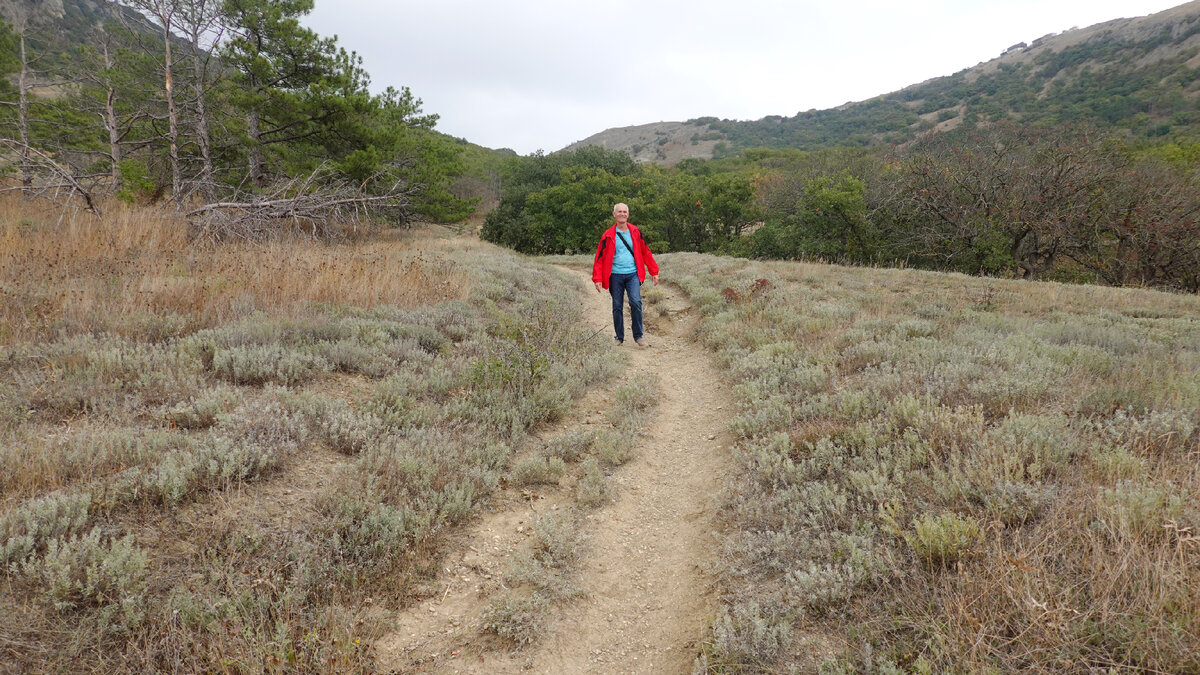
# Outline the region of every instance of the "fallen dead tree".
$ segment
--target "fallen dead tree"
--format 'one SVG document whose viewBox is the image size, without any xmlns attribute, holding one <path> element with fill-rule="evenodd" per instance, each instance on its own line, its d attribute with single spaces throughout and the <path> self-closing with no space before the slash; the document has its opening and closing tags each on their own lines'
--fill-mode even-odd
<svg viewBox="0 0 1200 675">
<path fill-rule="evenodd" d="M 338 239 L 348 226 L 356 228 L 370 220 L 383 219 L 403 223 L 408 221 L 411 198 L 422 187 L 399 179 L 380 190 L 378 176 L 357 185 L 330 179 L 328 170 L 321 168 L 304 178 L 290 181 L 267 194 L 210 203 L 188 210 L 185 215 L 195 228 L 197 237 L 215 240 L 239 239 L 249 241 L 262 241 L 285 230 L 304 232 L 317 239 Z M 372 184 L 376 189 L 367 191 Z"/>
</svg>

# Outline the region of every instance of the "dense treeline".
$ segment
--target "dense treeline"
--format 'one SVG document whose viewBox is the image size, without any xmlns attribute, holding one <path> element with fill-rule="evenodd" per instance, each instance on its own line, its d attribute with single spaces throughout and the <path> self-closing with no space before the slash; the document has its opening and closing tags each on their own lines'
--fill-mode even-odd
<svg viewBox="0 0 1200 675">
<path fill-rule="evenodd" d="M 682 171 L 635 163 L 625 152 L 589 147 L 575 151 L 510 159 L 505 170 L 500 206 L 488 215 L 481 233 L 485 239 L 528 253 L 542 254 L 583 251 L 594 245 L 601 230 L 607 226 L 614 202 L 627 202 L 646 241 L 657 250 L 717 251 L 735 242 L 737 237 L 759 218 L 750 176 L 743 171 L 725 171 L 708 176 L 705 163 L 689 162 Z"/>
<path fill-rule="evenodd" d="M 64 2 L 65 15 L 56 19 L 38 11 L 36 3 L 15 3 L 0 38 L 0 136 L 10 140 L 3 157 L 25 190 L 51 191 L 65 183 L 76 197 L 111 191 L 127 201 L 173 200 L 181 206 L 209 205 L 203 214 L 215 214 L 221 205 L 272 204 L 264 218 L 367 214 L 401 223 L 415 215 L 441 220 L 464 218 L 472 205 L 449 192 L 450 177 L 462 171 L 461 144 L 433 131 L 438 116 L 422 113 L 420 100 L 406 87 L 372 95 L 361 57 L 302 25 L 301 20 L 313 8 L 313 0 L 122 0 L 97 3 Z"/>
<path fill-rule="evenodd" d="M 1088 127 L 1072 129 L 998 123 L 966 126 L 953 132 L 928 135 L 910 145 L 886 150 L 845 148 L 816 151 L 758 149 L 717 161 L 687 160 L 673 169 L 636 164 L 623 153 L 596 148 L 512 159 L 506 171 L 501 206 L 489 215 L 482 232 L 485 238 L 532 254 L 588 251 L 606 225 L 613 202 L 625 201 L 647 240 L 656 251 L 704 251 L 773 259 L 814 258 L 854 264 L 893 264 L 967 273 L 1200 290 L 1200 144 L 1168 144 L 1140 150 Z"/>
</svg>

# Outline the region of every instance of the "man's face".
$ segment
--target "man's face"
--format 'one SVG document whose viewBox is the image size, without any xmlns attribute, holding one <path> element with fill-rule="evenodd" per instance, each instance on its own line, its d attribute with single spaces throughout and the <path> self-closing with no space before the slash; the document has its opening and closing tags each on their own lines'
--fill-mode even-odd
<svg viewBox="0 0 1200 675">
<path fill-rule="evenodd" d="M 628 221 L 629 213 L 628 207 L 624 205 L 618 205 L 614 210 L 613 214 L 617 223 L 622 224 L 626 223 Z"/>
</svg>

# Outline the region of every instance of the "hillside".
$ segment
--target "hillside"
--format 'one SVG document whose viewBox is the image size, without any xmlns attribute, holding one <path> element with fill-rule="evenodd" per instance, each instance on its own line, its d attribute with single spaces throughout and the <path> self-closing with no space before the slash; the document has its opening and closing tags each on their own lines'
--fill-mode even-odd
<svg viewBox="0 0 1200 675">
<path fill-rule="evenodd" d="M 708 159 L 712 157 L 717 144 L 726 138 L 723 134 L 711 130 L 708 124 L 698 121 L 682 122 L 662 122 L 609 129 L 567 146 L 564 150 L 571 151 L 590 146 L 598 146 L 608 150 L 625 150 L 638 162 L 651 162 L 673 165 L 685 159 L 696 158 Z"/>
<path fill-rule="evenodd" d="M 1024 122 L 1068 122 L 1084 120 L 1127 130 L 1134 136 L 1146 139 L 1188 139 L 1200 133 L 1200 0 L 1195 0 L 1169 10 L 1144 17 L 1116 20 L 1018 43 L 996 58 L 951 75 L 923 82 L 879 97 L 826 110 L 810 110 L 790 117 L 770 116 L 754 121 L 722 120 L 712 117 L 606 130 L 567 147 L 573 149 L 590 145 L 627 150 L 636 160 L 672 164 L 692 156 L 710 157 L 751 147 L 788 147 L 809 150 L 835 146 L 866 146 L 909 141 L 922 131 L 950 129 L 963 123 L 1010 118 Z"/>
</svg>

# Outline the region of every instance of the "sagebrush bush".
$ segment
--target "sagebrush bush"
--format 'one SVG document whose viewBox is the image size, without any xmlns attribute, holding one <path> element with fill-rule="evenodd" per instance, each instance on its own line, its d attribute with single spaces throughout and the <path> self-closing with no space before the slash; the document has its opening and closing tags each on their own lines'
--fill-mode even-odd
<svg viewBox="0 0 1200 675">
<path fill-rule="evenodd" d="M 912 531 L 906 535 L 906 539 L 913 550 L 919 557 L 929 563 L 943 565 L 952 563 L 971 551 L 983 536 L 982 528 L 974 518 L 961 516 L 953 513 L 922 516 L 913 522 Z"/>
<path fill-rule="evenodd" d="M 163 416 L 171 424 L 182 429 L 191 430 L 206 429 L 216 424 L 220 415 L 229 412 L 235 405 L 241 394 L 230 387 L 218 386 L 191 397 L 167 409 Z"/>
<path fill-rule="evenodd" d="M 10 356 L 16 366 L 9 375 L 20 395 L 33 409 L 57 419 L 82 414 L 109 413 L 158 405 L 181 398 L 201 387 L 199 363 L 171 342 L 160 344 L 139 343 L 113 336 L 76 335 L 37 346 L 22 346 Z"/>
<path fill-rule="evenodd" d="M 1149 484 L 1124 480 L 1112 488 L 1101 488 L 1097 501 L 1097 510 L 1102 524 L 1113 537 L 1119 540 L 1140 540 L 1151 542 L 1164 538 L 1168 534 L 1164 525 L 1169 521 L 1179 523 L 1186 527 L 1200 524 L 1187 522 L 1193 514 L 1186 514 L 1182 496 L 1178 494 L 1176 486 Z"/>
<path fill-rule="evenodd" d="M 511 593 L 492 600 L 481 618 L 481 626 L 483 630 L 499 637 L 516 649 L 528 646 L 537 641 L 546 629 L 546 601 L 535 595 L 522 597 Z"/>
<path fill-rule="evenodd" d="M 332 369 L 332 365 L 324 358 L 316 354 L 289 349 L 275 344 L 240 346 L 219 349 L 213 352 L 211 370 L 216 376 L 237 385 L 262 385 L 270 383 L 291 386 L 310 381 L 318 375 Z"/>
<path fill-rule="evenodd" d="M 543 444 L 540 452 L 547 457 L 555 457 L 567 462 L 577 462 L 586 457 L 592 449 L 598 433 L 591 430 L 576 428 L 559 435 Z"/>
<path fill-rule="evenodd" d="M 186 445 L 187 440 L 178 434 L 163 430 L 124 426 L 109 428 L 82 424 L 78 429 L 41 442 L 35 439 L 0 446 L 0 488 L 13 495 L 39 493 L 47 489 L 57 489 L 80 483 L 99 480 L 129 467 L 146 465 Z"/>
<path fill-rule="evenodd" d="M 534 455 L 521 458 L 515 463 L 510 473 L 510 479 L 516 486 L 526 486 L 552 484 L 557 484 L 565 473 L 566 468 L 565 463 L 561 458 Z"/>
<path fill-rule="evenodd" d="M 111 539 L 103 536 L 100 528 L 94 528 L 86 534 L 51 540 L 44 555 L 21 564 L 21 570 L 41 583 L 47 600 L 61 613 L 92 606 L 100 609 L 103 628 L 122 631 L 133 628 L 142 620 L 145 609 L 144 589 L 147 583 L 147 554 L 137 546 L 130 535 L 121 539 Z"/>
<path fill-rule="evenodd" d="M 32 555 L 44 550 L 51 542 L 60 541 L 80 531 L 88 521 L 93 503 L 91 493 L 73 491 L 69 492 L 59 492 L 29 500 L 5 514 L 0 522 L 0 568 L 25 561 Z"/>
<path fill-rule="evenodd" d="M 751 667 L 760 672 L 773 672 L 778 670 L 781 662 L 793 643 L 792 621 L 778 605 L 763 607 L 753 600 L 723 608 L 713 627 L 713 646 L 720 659 L 733 667 Z"/>
<path fill-rule="evenodd" d="M 305 411 L 305 416 L 313 429 L 313 436 L 324 443 L 330 450 L 347 455 L 356 455 L 379 440 L 387 432 L 387 426 L 381 418 L 370 412 L 359 411 L 343 403 L 321 401 L 313 404 L 310 410 Z"/>
<path fill-rule="evenodd" d="M 577 503 L 588 508 L 595 508 L 607 504 L 613 498 L 613 489 L 600 464 L 596 457 L 587 457 L 580 463 L 581 475 L 575 487 L 574 497 Z"/>
<path fill-rule="evenodd" d="M 614 429 L 606 429 L 597 434 L 592 445 L 592 451 L 597 459 L 606 467 L 617 467 L 626 463 L 635 455 L 636 449 L 634 436 L 627 431 Z"/>
</svg>

